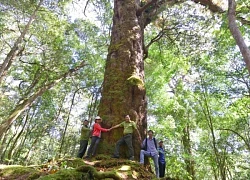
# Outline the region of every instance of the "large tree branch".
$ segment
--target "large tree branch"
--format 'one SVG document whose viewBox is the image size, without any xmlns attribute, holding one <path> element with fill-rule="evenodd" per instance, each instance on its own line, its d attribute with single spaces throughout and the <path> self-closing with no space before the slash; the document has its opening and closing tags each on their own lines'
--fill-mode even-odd
<svg viewBox="0 0 250 180">
<path fill-rule="evenodd" d="M 148 56 L 148 50 L 150 46 L 156 42 L 160 41 L 159 40 L 167 35 L 167 31 L 168 32 L 172 29 L 164 28 L 154 37 L 153 37 L 147 45 L 144 45 L 144 57 L 142 58 L 146 59 Z"/>
<path fill-rule="evenodd" d="M 42 4 L 43 0 L 40 0 L 39 4 L 38 5 L 32 14 L 27 24 L 26 24 L 24 29 L 16 41 L 4 60 L 3 64 L 1 64 L 0 69 L 0 84 L 1 82 L 1 81 L 8 70 L 9 69 L 12 62 L 16 57 L 18 54 L 20 49 L 23 49 L 19 47 L 21 46 L 20 45 L 23 41 L 24 37 L 26 34 L 32 22 L 35 18 L 37 12 Z"/>
<path fill-rule="evenodd" d="M 186 2 L 186 0 L 147 0 L 147 3 L 145 4 L 141 7 L 137 8 L 137 13 L 136 11 L 137 16 L 141 16 L 143 12 L 144 13 L 144 17 L 143 15 L 144 21 L 144 27 L 145 27 L 150 23 L 153 18 L 154 20 L 156 16 L 164 10 L 163 6 L 166 5 L 171 6 L 179 4 Z M 217 3 L 212 0 L 192 0 L 193 2 L 198 3 L 204 6 L 206 6 L 213 12 L 223 12 L 225 11 L 225 7 L 223 10 L 223 5 L 222 5 L 219 3 Z"/>
<path fill-rule="evenodd" d="M 237 19 L 244 25 L 250 25 L 250 21 L 243 17 L 239 16 L 237 16 Z"/>
<path fill-rule="evenodd" d="M 145 5 L 140 8 L 139 7 L 136 13 L 138 17 L 139 16 L 143 13 L 141 12 L 143 12 L 148 8 L 149 8 L 151 5 L 153 9 L 154 8 L 156 3 L 158 0 L 150 0 L 152 1 L 148 1 Z"/>
<path fill-rule="evenodd" d="M 236 23 L 236 11 L 235 13 L 236 5 L 235 0 L 228 0 L 228 14 L 229 28 L 234 39 L 235 39 L 236 43 L 238 46 L 245 62 L 246 63 L 246 67 L 248 71 L 249 75 L 250 73 L 250 51 L 246 44 L 245 43 L 240 31 Z"/>
<path fill-rule="evenodd" d="M 248 141 L 246 140 L 248 139 L 246 139 L 240 134 L 234 130 L 226 128 L 221 128 L 223 129 L 219 129 L 217 130 L 231 131 L 232 132 L 242 139 L 249 151 L 250 151 L 250 145 Z"/>
<path fill-rule="evenodd" d="M 221 6 L 217 4 L 212 0 L 192 0 L 193 2 L 198 3 L 202 5 L 206 6 L 213 12 L 223 12 L 225 11 Z"/>
<path fill-rule="evenodd" d="M 164 4 L 172 4 L 172 5 L 185 2 L 185 0 L 152 0 L 150 1 L 149 1 L 143 6 L 137 10 L 137 15 L 140 16 L 143 11 L 144 11 L 151 6 L 151 8 L 160 8 L 158 7 Z M 192 0 L 193 2 L 198 3 L 204 6 L 206 6 L 213 12 L 223 12 L 225 11 L 222 6 L 218 3 L 216 3 L 212 0 Z"/>
<path fill-rule="evenodd" d="M 8 128 L 20 115 L 25 109 L 29 106 L 40 96 L 49 89 L 51 88 L 60 82 L 64 79 L 72 74 L 77 71 L 84 66 L 85 66 L 85 62 L 84 61 L 79 65 L 77 66 L 73 69 L 71 69 L 67 72 L 63 74 L 53 81 L 47 84 L 46 84 L 35 92 L 34 94 L 27 98 L 19 102 L 19 103 L 11 113 L 7 119 L 3 121 L 0 125 L 0 139 L 1 139 L 3 135 Z"/>
</svg>

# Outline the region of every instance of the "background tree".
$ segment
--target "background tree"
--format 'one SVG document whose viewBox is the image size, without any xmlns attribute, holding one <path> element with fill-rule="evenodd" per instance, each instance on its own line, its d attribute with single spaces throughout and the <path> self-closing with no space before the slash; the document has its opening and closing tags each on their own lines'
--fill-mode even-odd
<svg viewBox="0 0 250 180">
<path fill-rule="evenodd" d="M 246 66 L 250 74 L 250 51 L 246 44 L 236 23 L 236 5 L 235 0 L 228 0 L 228 12 L 229 28 L 237 44 L 238 45 L 244 60 L 246 64 Z M 249 10 L 249 7 L 248 8 Z"/>
</svg>

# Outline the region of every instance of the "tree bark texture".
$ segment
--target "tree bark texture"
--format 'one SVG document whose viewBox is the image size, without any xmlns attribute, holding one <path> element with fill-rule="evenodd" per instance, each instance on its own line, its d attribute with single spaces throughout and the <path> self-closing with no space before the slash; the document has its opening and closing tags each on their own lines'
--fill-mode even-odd
<svg viewBox="0 0 250 180">
<path fill-rule="evenodd" d="M 146 108 L 147 104 L 146 95 L 146 91 L 144 85 L 144 63 L 143 58 L 146 53 L 144 46 L 144 29 L 151 21 L 151 19 L 159 13 L 158 8 L 165 4 L 172 4 L 184 2 L 185 1 L 169 0 L 165 1 L 155 0 L 149 0 L 142 3 L 140 0 L 114 0 L 114 6 L 113 25 L 111 35 L 111 42 L 108 51 L 107 61 L 106 64 L 104 78 L 101 101 L 99 107 L 99 114 L 103 119 L 103 127 L 109 128 L 124 121 L 124 115 L 129 114 L 132 120 L 136 122 L 142 137 L 142 139 L 146 137 L 147 123 L 147 113 Z M 99 153 L 112 154 L 116 142 L 122 135 L 123 129 L 115 129 L 107 133 L 102 134 L 103 139 L 98 150 Z M 134 141 L 133 141 L 135 152 L 135 158 L 139 159 L 140 146 L 141 142 L 138 142 L 137 134 L 134 133 Z M 210 9 L 214 4 L 210 1 L 204 1 L 203 5 L 209 5 Z M 193 1 L 197 3 L 202 3 L 201 0 Z"/>
<path fill-rule="evenodd" d="M 139 5 L 138 2 L 131 0 L 114 0 L 114 6 L 113 25 L 112 29 L 111 42 L 109 48 L 105 70 L 101 101 L 99 107 L 99 114 L 103 119 L 104 127 L 109 128 L 124 121 L 124 115 L 129 114 L 132 121 L 135 121 L 143 139 L 145 136 L 145 131 L 147 127 L 146 114 L 146 107 L 147 103 L 146 98 L 146 93 L 144 85 L 144 73 L 143 50 L 143 42 L 144 22 L 143 15 L 136 16 L 136 10 Z M 115 143 L 123 134 L 123 129 L 118 128 L 107 133 L 103 133 L 103 141 L 99 150 L 99 152 L 106 153 L 113 153 Z M 135 151 L 135 158 L 139 158 L 140 145 L 141 143 L 138 139 L 137 134 L 134 133 L 133 144 Z M 122 152 L 120 156 L 125 156 Z"/>
<path fill-rule="evenodd" d="M 213 12 L 224 12 L 224 10 L 220 5 L 219 0 L 216 0 L 219 2 L 215 3 L 217 2 L 213 0 L 191 0 L 202 5 L 206 6 Z"/>
<path fill-rule="evenodd" d="M 239 48 L 244 60 L 245 61 L 248 72 L 250 75 L 250 51 L 246 44 L 245 43 L 240 31 L 236 23 L 236 17 L 235 13 L 236 5 L 235 0 L 228 0 L 228 14 L 229 28 L 233 37 L 234 37 L 235 41 Z"/>
</svg>

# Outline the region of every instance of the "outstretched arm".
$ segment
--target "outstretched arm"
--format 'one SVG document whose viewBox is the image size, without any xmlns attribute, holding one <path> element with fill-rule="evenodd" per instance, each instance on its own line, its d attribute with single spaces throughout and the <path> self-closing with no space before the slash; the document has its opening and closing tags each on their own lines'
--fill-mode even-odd
<svg viewBox="0 0 250 180">
<path fill-rule="evenodd" d="M 120 127 L 120 124 L 116 125 L 110 128 L 110 130 Z"/>
<path fill-rule="evenodd" d="M 111 130 L 109 129 L 103 128 L 98 124 L 97 123 L 94 125 L 96 129 L 103 131 L 101 132 L 107 132 Z"/>
</svg>

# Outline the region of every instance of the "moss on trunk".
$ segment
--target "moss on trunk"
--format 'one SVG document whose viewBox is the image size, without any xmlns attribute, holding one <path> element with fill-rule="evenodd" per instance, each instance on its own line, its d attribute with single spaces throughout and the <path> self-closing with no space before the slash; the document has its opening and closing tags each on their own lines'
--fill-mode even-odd
<svg viewBox="0 0 250 180">
<path fill-rule="evenodd" d="M 143 37 L 144 30 L 144 26 L 140 16 L 137 16 L 136 11 L 136 7 L 139 6 L 138 1 L 124 0 L 122 1 L 118 0 L 114 0 L 114 9 L 112 33 L 111 38 L 111 42 L 109 47 L 105 70 L 102 96 L 99 107 L 99 115 L 103 117 L 103 126 L 107 128 L 118 124 L 124 121 L 124 115 L 129 114 L 132 121 L 135 121 L 143 139 L 146 134 L 145 132 L 147 127 L 146 114 L 146 107 L 147 103 L 146 98 L 146 93 L 144 85 Z M 123 135 L 123 129 L 118 128 L 102 135 L 103 139 L 99 147 L 98 152 L 100 153 L 113 154 L 115 144 L 119 138 Z M 139 160 L 140 144 L 141 142 L 138 143 L 137 133 L 133 133 L 133 142 L 135 153 L 135 158 Z M 120 152 L 121 157 L 126 157 L 127 148 L 122 147 Z"/>
</svg>

